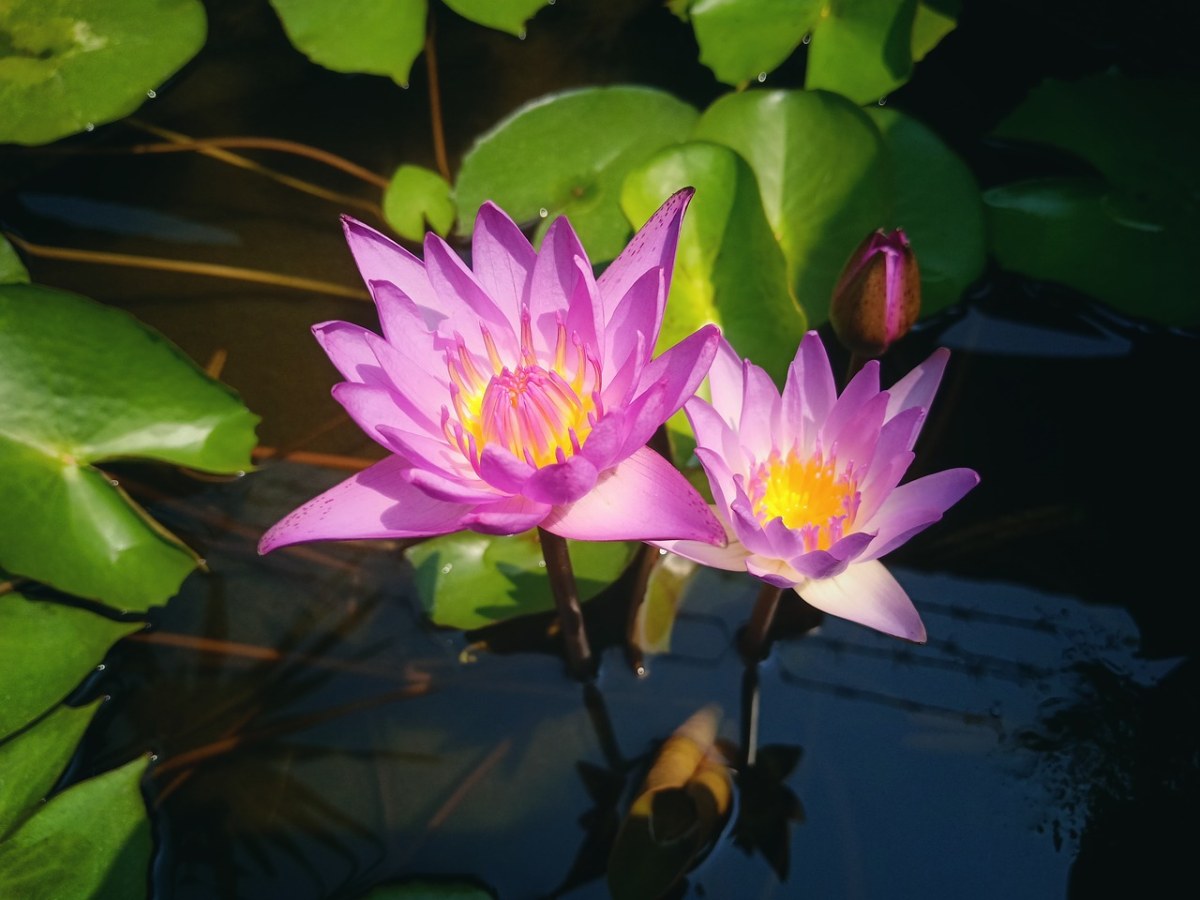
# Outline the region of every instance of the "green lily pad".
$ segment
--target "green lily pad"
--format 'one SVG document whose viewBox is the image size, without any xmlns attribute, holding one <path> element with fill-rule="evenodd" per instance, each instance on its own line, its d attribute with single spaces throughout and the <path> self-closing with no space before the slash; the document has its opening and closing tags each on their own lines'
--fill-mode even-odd
<svg viewBox="0 0 1200 900">
<path fill-rule="evenodd" d="M 464 157 L 455 190 L 460 210 L 473 210 L 490 198 L 519 222 L 541 222 L 537 238 L 557 215 L 567 215 L 594 264 L 616 258 L 631 234 L 617 199 L 626 174 L 662 147 L 685 140 L 697 117 L 695 109 L 664 92 L 639 87 L 620 86 L 577 90 L 548 96 L 523 106 L 478 140 Z M 458 229 L 466 235 L 473 226 L 473 216 L 461 216 Z"/>
<path fill-rule="evenodd" d="M 436 172 L 416 165 L 401 165 L 393 175 L 383 196 L 383 214 L 389 225 L 402 237 L 412 241 L 422 241 L 427 230 L 431 229 L 443 237 L 448 234 L 454 222 L 456 211 L 449 184 Z"/>
<path fill-rule="evenodd" d="M 87 707 L 77 708 L 61 706 L 17 738 L 0 744 L 0 841 L 18 824 L 29 817 L 54 786 L 69 761 L 101 701 L 97 700 Z"/>
<path fill-rule="evenodd" d="M 1120 192 L 1098 178 L 1082 177 L 1026 181 L 994 188 L 984 194 L 994 255 L 1002 266 L 1036 278 L 1060 282 L 1116 306 L 1130 314 L 1168 324 L 1187 326 L 1200 325 L 1200 303 L 1187 287 L 1192 281 L 1190 254 L 1200 236 L 1200 225 L 1195 214 L 1181 215 L 1173 205 Z"/>
<path fill-rule="evenodd" d="M 11 244 L 0 235 L 0 284 L 23 283 L 29 283 L 29 275 L 20 258 Z"/>
<path fill-rule="evenodd" d="M 771 72 L 791 55 L 802 40 L 820 21 L 824 0 L 696 0 L 687 9 L 700 49 L 700 61 L 709 68 L 720 81 L 733 85 L 744 85 L 761 74 Z"/>
<path fill-rule="evenodd" d="M 877 128 L 862 110 L 843 97 L 826 92 L 788 91 L 751 91 L 720 97 L 701 117 L 692 135 L 697 139 L 713 141 L 734 149 L 748 162 L 757 179 L 767 219 L 785 254 L 792 290 L 812 326 L 827 320 L 830 295 L 845 261 L 864 237 L 890 217 L 893 184 L 885 145 Z"/>
<path fill-rule="evenodd" d="M 150 459 L 216 473 L 234 474 L 249 468 L 256 419 L 229 389 L 208 377 L 173 345 L 125 313 L 75 295 L 33 285 L 0 285 L 0 447 L 0 464 L 8 478 L 4 504 L 0 504 L 0 568 L 124 610 L 143 610 L 170 597 L 197 563 L 195 556 L 136 507 L 95 465 L 119 459 Z"/>
<path fill-rule="evenodd" d="M 905 82 L 911 74 L 913 64 L 912 39 L 917 0 L 855 0 L 855 2 L 826 3 L 810 47 L 805 85 L 810 90 L 820 89 L 834 91 L 861 103 L 876 101 Z"/>
<path fill-rule="evenodd" d="M 727 147 L 705 142 L 693 142 L 664 149 L 627 177 L 621 197 L 622 208 L 635 227 L 645 222 L 667 196 L 683 186 L 692 185 L 697 191 L 682 225 L 673 278 L 658 346 L 660 352 L 708 323 L 717 323 L 736 350 L 762 366 L 781 382 L 806 330 L 806 316 L 790 296 L 785 259 L 763 211 L 758 184 L 748 164 Z"/>
<path fill-rule="evenodd" d="M 146 759 L 137 759 L 122 767 L 80 783 L 57 795 L 0 844 L 0 896 L 30 898 L 130 898 L 145 896 L 152 846 L 146 813 L 139 784 L 146 767 Z"/>
<path fill-rule="evenodd" d="M 986 261 L 986 244 L 983 209 L 978 185 L 966 164 L 931 131 L 915 119 L 892 109 L 875 107 L 866 111 L 881 132 L 890 152 L 894 177 L 893 219 L 884 226 L 903 228 L 909 238 L 918 261 L 921 277 L 923 315 L 935 312 L 957 301 L 965 288 L 981 274 Z"/>
<path fill-rule="evenodd" d="M 947 35 L 956 27 L 958 17 L 961 11 L 961 0 L 921 0 L 917 8 L 912 30 L 911 52 L 914 63 L 923 59 Z"/>
<path fill-rule="evenodd" d="M 0 595 L 0 659 L 5 660 L 0 672 L 0 742 L 63 700 L 103 659 L 112 645 L 122 637 L 145 627 L 139 622 L 117 622 L 85 610 L 53 602 L 28 600 L 18 593 Z"/>
<path fill-rule="evenodd" d="M 323 0 L 270 0 L 292 44 L 315 63 L 338 72 L 385 75 L 406 87 L 412 64 L 424 47 L 427 9 L 426 0 L 343 0 L 334 4 Z"/>
<path fill-rule="evenodd" d="M 447 6 L 463 17 L 478 24 L 518 36 L 524 36 L 526 23 L 536 12 L 555 0 L 444 0 Z"/>
<path fill-rule="evenodd" d="M 0 143 L 13 142 L 30 145 L 46 143 L 125 116 L 137 109 L 160 85 L 198 52 L 207 36 L 204 6 L 197 0 L 124 0 L 118 3 L 89 0 L 7 0 L 0 9 L 0 125 Z"/>
<path fill-rule="evenodd" d="M 554 602 L 536 530 L 512 536 L 493 536 L 470 531 L 464 531 L 428 540 L 407 549 L 404 554 L 415 570 L 415 587 L 427 614 L 435 624 L 465 630 L 476 629 L 515 617 L 554 610 Z M 580 600 L 585 603 L 618 578 L 633 557 L 637 544 L 625 542 L 568 542 Z"/>
</svg>

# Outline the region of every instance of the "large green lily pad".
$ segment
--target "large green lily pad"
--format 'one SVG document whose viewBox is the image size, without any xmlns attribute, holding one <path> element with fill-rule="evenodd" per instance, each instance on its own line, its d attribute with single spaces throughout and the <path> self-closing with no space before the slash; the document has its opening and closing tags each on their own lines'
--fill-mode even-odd
<svg viewBox="0 0 1200 900">
<path fill-rule="evenodd" d="M 554 602 L 536 531 L 510 536 L 496 536 L 465 531 L 427 540 L 406 550 L 404 555 L 415 568 L 415 586 L 427 615 L 437 624 L 469 631 L 519 616 L 553 610 Z M 581 603 L 593 597 L 618 578 L 632 558 L 638 545 L 625 542 L 568 542 Z"/>
<path fill-rule="evenodd" d="M 626 174 L 662 147 L 685 140 L 697 118 L 694 108 L 661 91 L 638 87 L 619 86 L 578 90 L 551 95 L 523 106 L 478 140 L 464 158 L 455 189 L 460 215 L 459 230 L 467 234 L 473 226 L 473 210 L 490 198 L 519 222 L 543 221 L 538 234 L 557 215 L 568 215 L 593 263 L 611 260 L 620 253 L 631 232 L 617 198 Z"/>
<path fill-rule="evenodd" d="M 788 91 L 751 91 L 723 96 L 705 111 L 694 130 L 694 138 L 722 143 L 738 152 L 749 164 L 757 179 L 768 221 L 785 254 L 793 294 L 814 325 L 827 320 L 830 295 L 846 259 L 865 236 L 890 218 L 893 183 L 883 138 L 865 113 L 844 97 L 826 92 Z"/>
<path fill-rule="evenodd" d="M 122 767 L 80 783 L 57 795 L 0 844 L 0 896 L 18 898 L 109 898 L 115 900 L 145 896 L 152 845 L 139 783 L 147 762 L 139 758 Z"/>
<path fill-rule="evenodd" d="M 0 143 L 43 144 L 132 113 L 167 79 L 199 51 L 206 37 L 206 17 L 200 0 L 123 0 L 117 3 L 94 0 L 5 0 L 0 6 L 0 119 Z"/>
<path fill-rule="evenodd" d="M 176 347 L 123 312 L 74 295 L 34 285 L 0 285 L 0 394 L 5 401 L 0 413 L 0 466 L 6 473 L 5 503 L 0 504 L 0 567 L 76 595 L 104 602 L 124 610 L 143 610 L 170 597 L 198 562 L 192 553 L 139 510 L 96 465 L 115 460 L 150 459 L 216 473 L 234 474 L 249 468 L 256 419 L 229 389 L 208 377 Z"/>
<path fill-rule="evenodd" d="M 790 296 L 785 259 L 766 219 L 756 179 L 748 164 L 730 148 L 707 142 L 692 142 L 664 149 L 627 177 L 621 197 L 622 207 L 635 227 L 645 222 L 667 196 L 683 186 L 693 185 L 697 191 L 682 225 L 676 263 L 658 347 L 660 352 L 707 324 L 716 323 L 739 353 L 753 359 L 781 382 L 807 326 L 804 313 Z"/>
<path fill-rule="evenodd" d="M 112 644 L 124 636 L 145 627 L 139 622 L 117 622 L 86 610 L 53 602 L 29 600 L 17 593 L 0 595 L 0 677 L 0 742 L 28 724 L 64 699 L 104 658 Z"/>
</svg>

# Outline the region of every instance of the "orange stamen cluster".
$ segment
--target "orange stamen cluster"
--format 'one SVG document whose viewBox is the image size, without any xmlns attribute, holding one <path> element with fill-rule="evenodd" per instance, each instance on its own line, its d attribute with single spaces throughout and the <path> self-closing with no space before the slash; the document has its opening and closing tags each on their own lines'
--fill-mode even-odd
<svg viewBox="0 0 1200 900">
<path fill-rule="evenodd" d="M 852 464 L 839 470 L 835 455 L 826 460 L 820 451 L 803 458 L 791 450 L 784 456 L 773 450 L 766 461 L 753 467 L 747 483 L 749 496 L 754 514 L 764 525 L 778 517 L 786 527 L 801 534 L 806 551 L 827 549 L 850 531 L 860 504 L 860 496 Z"/>
</svg>

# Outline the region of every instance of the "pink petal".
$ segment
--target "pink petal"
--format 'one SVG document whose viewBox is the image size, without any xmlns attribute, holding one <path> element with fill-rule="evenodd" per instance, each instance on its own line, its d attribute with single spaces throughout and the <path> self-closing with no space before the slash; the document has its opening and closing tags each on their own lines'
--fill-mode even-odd
<svg viewBox="0 0 1200 900">
<path fill-rule="evenodd" d="M 663 289 L 663 275 L 661 270 L 651 270 L 635 282 L 611 314 L 605 328 L 605 360 L 616 362 L 619 367 L 633 359 L 639 373 L 646 359 L 639 354 L 654 350 L 657 341 L 666 299 Z"/>
<path fill-rule="evenodd" d="M 829 360 L 820 338 L 815 331 L 810 331 L 803 338 L 788 373 L 784 391 L 781 418 L 781 428 L 784 433 L 794 435 L 797 440 L 803 440 L 803 447 L 810 449 L 815 435 L 807 434 L 807 423 L 819 424 L 825 421 L 837 397 L 836 389 Z"/>
<path fill-rule="evenodd" d="M 928 358 L 908 373 L 887 391 L 889 398 L 887 419 L 898 415 L 901 410 L 918 407 L 927 411 L 931 406 L 950 355 L 949 351 L 944 348 L 938 348 Z"/>
<path fill-rule="evenodd" d="M 622 455 L 647 442 L 658 426 L 682 407 L 685 401 L 691 398 L 707 373 L 712 360 L 720 333 L 716 326 L 708 325 L 688 336 L 653 360 L 643 369 L 639 384 L 642 390 L 661 389 L 661 408 L 655 416 L 646 417 L 629 423 L 629 431 L 622 447 Z"/>
<path fill-rule="evenodd" d="M 486 328 L 500 348 L 510 353 L 515 353 L 517 346 L 515 318 L 518 310 L 502 311 L 484 291 L 468 268 L 443 240 L 433 233 L 428 233 L 425 240 L 424 255 L 427 274 L 441 302 L 440 311 L 448 316 L 437 328 L 444 335 L 460 334 L 472 349 L 484 346 L 477 338 L 482 328 Z"/>
<path fill-rule="evenodd" d="M 348 216 L 343 216 L 342 221 L 347 241 L 363 280 L 379 304 L 379 299 L 373 282 L 387 282 L 393 284 L 418 307 L 439 309 L 439 301 L 426 274 L 424 264 L 412 254 L 381 233 Z M 387 318 L 380 308 L 381 319 Z"/>
<path fill-rule="evenodd" d="M 262 554 L 279 547 L 306 541 L 399 538 L 416 537 L 448 533 L 463 528 L 462 520 L 471 507 L 437 501 L 410 484 L 404 476 L 409 464 L 393 455 L 344 481 L 301 506 L 272 527 L 262 536 L 258 549 Z"/>
<path fill-rule="evenodd" d="M 670 275 L 673 269 L 679 230 L 683 214 L 694 193 L 693 188 L 684 188 L 668 198 L 635 235 L 617 258 L 611 263 L 598 280 L 599 291 L 606 310 L 614 310 L 633 284 L 649 270 L 660 267 L 665 274 L 664 295 L 669 292 Z"/>
<path fill-rule="evenodd" d="M 694 398 L 685 404 L 685 412 L 697 438 L 697 454 L 701 448 L 722 459 L 731 473 L 746 474 L 750 465 L 744 454 L 734 425 L 727 424 L 714 407 L 699 398 Z M 726 494 L 732 498 L 732 488 Z"/>
<path fill-rule="evenodd" d="M 312 331 L 319 344 L 334 365 L 346 380 L 370 385 L 394 387 L 369 344 L 367 335 L 373 333 L 362 327 L 351 323 L 339 321 L 330 321 L 314 325 Z"/>
<path fill-rule="evenodd" d="M 732 471 L 729 466 L 726 458 L 717 453 L 698 446 L 695 452 L 705 471 L 713 497 L 718 509 L 726 511 L 736 494 L 736 488 Z"/>
<path fill-rule="evenodd" d="M 542 524 L 551 508 L 549 504 L 540 503 L 522 496 L 515 496 L 493 503 L 478 506 L 463 518 L 464 527 L 485 533 L 503 535 L 517 534 Z"/>
<path fill-rule="evenodd" d="M 757 461 L 765 460 L 775 446 L 775 437 L 779 423 L 781 401 L 779 392 L 774 383 L 764 370 L 746 360 L 743 364 L 743 395 L 740 420 L 737 427 L 740 445 Z M 787 435 L 780 435 L 781 441 L 786 439 Z"/>
<path fill-rule="evenodd" d="M 409 433 L 425 444 L 429 444 L 430 460 L 439 459 L 450 449 L 445 437 L 439 428 L 431 427 L 424 411 L 413 406 L 407 398 L 390 388 L 351 382 L 341 382 L 334 386 L 331 393 L 363 431 L 387 449 L 404 454 L 386 433 L 386 429 Z"/>
<path fill-rule="evenodd" d="M 708 376 L 712 405 L 730 428 L 736 428 L 741 416 L 742 402 L 744 390 L 743 379 L 743 361 L 723 336 L 719 342 Z"/>
<path fill-rule="evenodd" d="M 803 576 L 793 570 L 785 560 L 752 555 L 746 561 L 747 571 L 756 578 L 781 588 L 790 588 L 803 580 Z"/>
<path fill-rule="evenodd" d="M 437 333 L 438 324 L 445 320 L 445 314 L 440 311 L 441 302 L 431 294 L 435 307 L 420 307 L 396 285 L 386 281 L 372 280 L 369 285 L 374 295 L 384 337 L 396 345 L 407 345 L 411 352 L 428 355 L 427 367 L 444 368 L 444 347 L 437 344 L 446 340 Z"/>
<path fill-rule="evenodd" d="M 475 504 L 493 501 L 502 497 L 494 488 L 476 478 L 447 477 L 429 469 L 410 469 L 406 476 L 410 483 L 436 499 L 454 503 Z"/>
<path fill-rule="evenodd" d="M 731 571 L 745 571 L 749 551 L 739 542 L 730 530 L 726 528 L 726 546 L 718 546 L 705 542 L 685 540 L 661 541 L 651 541 L 652 545 L 704 565 Z M 710 507 L 718 516 L 720 520 L 718 507 Z"/>
<path fill-rule="evenodd" d="M 609 409 L 599 420 L 586 438 L 581 449 L 581 454 L 592 462 L 598 471 L 603 471 L 617 461 L 625 428 L 625 414 L 619 409 L 613 410 Z"/>
<path fill-rule="evenodd" d="M 848 424 L 858 418 L 864 405 L 880 395 L 878 378 L 879 364 L 877 360 L 869 360 L 850 381 L 846 388 L 836 401 L 823 421 L 818 419 L 820 425 L 818 437 L 822 449 L 827 453 L 847 429 Z M 884 410 L 880 409 L 878 418 L 882 423 Z"/>
<path fill-rule="evenodd" d="M 831 577 L 845 570 L 850 561 L 854 560 L 871 542 L 874 537 L 873 533 L 855 532 L 845 537 L 828 550 L 816 550 L 789 558 L 790 565 L 804 577 L 815 579 Z"/>
<path fill-rule="evenodd" d="M 528 281 L 537 257 L 529 241 L 511 218 L 489 200 L 481 206 L 476 217 L 472 239 L 472 270 L 482 290 L 502 308 L 515 310 L 520 308 L 528 285 Z"/>
<path fill-rule="evenodd" d="M 797 592 L 809 604 L 830 614 L 857 622 L 885 633 L 919 643 L 926 642 L 926 630 L 915 608 L 906 593 L 881 563 L 873 561 L 855 564 L 839 575 L 831 578 L 807 581 L 796 587 Z"/>
<path fill-rule="evenodd" d="M 481 478 L 498 489 L 510 494 L 520 493 L 528 479 L 535 473 L 535 468 L 524 460 L 517 458 L 510 450 L 498 445 L 487 445 L 481 453 L 479 469 Z"/>
<path fill-rule="evenodd" d="M 571 503 L 579 499 L 595 486 L 598 476 L 598 469 L 583 455 L 574 455 L 563 462 L 540 467 L 529 479 L 521 493 L 535 501 L 557 505 Z"/>
<path fill-rule="evenodd" d="M 559 314 L 566 321 L 571 298 L 581 273 L 576 261 L 582 260 L 587 265 L 587 256 L 568 220 L 559 216 L 548 228 L 538 252 L 525 298 L 533 321 L 552 346 L 555 319 Z M 584 318 L 586 330 L 582 337 L 590 341 L 594 339 L 594 325 L 596 317 L 590 308 Z"/>
<path fill-rule="evenodd" d="M 937 472 L 902 485 L 893 490 L 876 513 L 869 521 L 869 527 L 877 532 L 877 538 L 864 558 L 875 559 L 898 547 L 914 535 L 941 518 L 945 511 L 979 483 L 979 476 L 971 469 L 959 468 Z"/>
<path fill-rule="evenodd" d="M 588 540 L 637 540 L 660 541 L 680 539 L 706 541 L 717 545 L 725 541 L 725 531 L 698 493 L 673 466 L 649 448 L 643 447 L 602 475 L 589 493 L 574 503 L 556 507 L 542 524 L 545 529 L 565 537 Z"/>
</svg>

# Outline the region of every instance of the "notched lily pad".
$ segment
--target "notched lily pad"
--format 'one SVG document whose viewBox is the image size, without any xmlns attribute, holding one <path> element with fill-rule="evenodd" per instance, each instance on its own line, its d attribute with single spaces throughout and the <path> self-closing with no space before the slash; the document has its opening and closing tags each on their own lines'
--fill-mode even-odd
<svg viewBox="0 0 1200 900">
<path fill-rule="evenodd" d="M 173 345 L 123 312 L 74 295 L 34 285 L 0 285 L 0 393 L 6 400 L 0 415 L 0 463 L 10 484 L 0 508 L 0 564 L 5 570 L 126 610 L 143 610 L 170 597 L 198 562 L 193 554 L 133 504 L 96 465 L 115 460 L 150 459 L 214 473 L 235 474 L 249 469 L 256 419 L 232 391 L 207 376 Z"/>
<path fill-rule="evenodd" d="M 536 531 L 510 536 L 496 536 L 464 531 L 427 540 L 406 550 L 404 555 L 415 568 L 415 586 L 425 611 L 436 624 L 466 630 L 480 628 L 515 617 L 553 610 L 554 602 Z M 588 601 L 618 578 L 632 558 L 638 545 L 626 542 L 587 542 L 567 541 L 581 601 Z"/>
<path fill-rule="evenodd" d="M 7 0 L 0 11 L 0 118 L 0 143 L 11 142 L 31 145 L 45 143 L 130 114 L 168 78 L 196 54 L 204 43 L 207 28 L 204 7 L 198 0 L 127 0 L 103 3 L 86 0 Z"/>
<path fill-rule="evenodd" d="M 449 184 L 436 172 L 419 166 L 406 164 L 399 167 L 393 175 L 383 196 L 383 214 L 388 223 L 402 238 L 420 242 L 429 229 L 445 237 L 454 223 L 456 211 Z"/>
<path fill-rule="evenodd" d="M 577 90 L 551 95 L 523 106 L 476 141 L 463 160 L 455 191 L 460 210 L 473 210 L 490 198 L 519 222 L 532 224 L 541 220 L 537 237 L 557 215 L 567 215 L 594 264 L 611 260 L 622 250 L 632 231 L 619 206 L 619 193 L 626 174 L 660 148 L 686 139 L 698 115 L 692 107 L 664 92 L 640 87 L 620 86 Z M 465 235 L 473 226 L 473 216 L 463 215 L 458 227 Z"/>
</svg>

